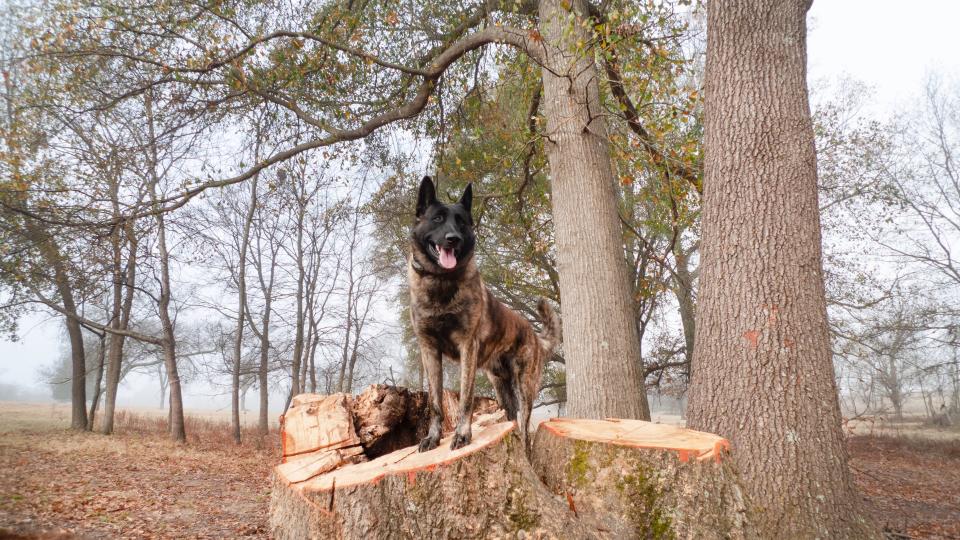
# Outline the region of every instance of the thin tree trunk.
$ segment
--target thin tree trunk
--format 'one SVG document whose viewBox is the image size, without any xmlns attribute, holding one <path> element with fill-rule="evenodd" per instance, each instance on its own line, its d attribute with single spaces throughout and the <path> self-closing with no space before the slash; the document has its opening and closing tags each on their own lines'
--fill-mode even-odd
<svg viewBox="0 0 960 540">
<path fill-rule="evenodd" d="M 158 246 L 160 251 L 161 285 L 158 308 L 162 329 L 162 344 L 164 363 L 167 373 L 169 392 L 170 422 L 169 428 L 171 437 L 178 442 L 186 442 L 186 437 L 182 393 L 176 357 L 176 341 L 173 323 L 169 314 L 169 308 L 171 297 L 169 271 L 169 254 L 167 248 L 163 214 L 157 214 L 158 228 Z"/>
<path fill-rule="evenodd" d="M 290 398 L 302 391 L 302 386 L 299 378 L 304 345 L 304 281 L 305 277 L 303 235 L 306 206 L 307 202 L 303 200 L 301 194 L 297 192 L 298 203 L 296 231 L 296 261 L 298 273 L 297 282 L 296 311 L 296 323 L 295 338 L 291 373 L 292 381 Z"/>
<path fill-rule="evenodd" d="M 241 444 L 241 432 L 239 402 L 241 361 L 243 334 L 246 322 L 245 318 L 246 298 L 246 260 L 250 230 L 254 215 L 257 202 L 257 187 L 259 175 L 255 175 L 251 181 L 250 190 L 250 201 L 244 221 L 240 246 L 238 276 L 238 310 L 235 339 L 233 353 L 232 378 L 232 419 L 233 437 L 236 444 Z"/>
<path fill-rule="evenodd" d="M 831 354 L 822 269 L 815 147 L 806 86 L 806 14 L 810 0 L 723 0 L 709 3 L 705 104 L 705 167 L 702 251 L 696 321 L 698 330 L 688 411 L 688 426 L 730 438 L 761 538 L 867 538 L 880 536 L 864 513 L 850 475 Z"/>
<path fill-rule="evenodd" d="M 353 257 L 351 249 L 350 260 L 350 266 L 348 272 L 349 276 L 346 311 L 347 315 L 345 332 L 343 340 L 342 355 L 338 381 L 337 385 L 338 391 L 343 392 L 349 391 L 345 387 L 347 374 L 347 370 L 349 365 L 349 348 L 353 319 L 352 313 L 354 298 Z"/>
<path fill-rule="evenodd" d="M 358 350 L 361 333 L 361 327 L 359 324 L 355 324 L 354 336 L 351 354 L 350 357 L 348 371 L 342 391 L 349 393 L 352 393 L 352 389 L 354 380 L 355 367 L 358 356 Z"/>
<path fill-rule="evenodd" d="M 75 317 L 65 316 L 65 323 L 71 348 L 71 397 L 72 407 L 71 428 L 77 430 L 85 430 L 87 426 L 86 395 L 86 363 L 82 329 L 79 321 Z M 77 314 L 77 309 L 69 276 L 66 270 L 58 248 L 52 238 L 46 238 L 45 242 L 48 262 L 53 266 L 56 285 L 65 311 L 71 314 Z"/>
<path fill-rule="evenodd" d="M 310 392 L 314 394 L 317 390 L 317 380 L 315 360 L 316 351 L 318 347 L 319 340 L 315 338 L 312 343 L 308 354 L 310 381 Z M 317 323 L 314 319 L 311 323 L 314 329 L 314 333 L 316 336 L 317 328 Z"/>
<path fill-rule="evenodd" d="M 577 417 L 612 417 L 650 419 L 639 359 L 640 350 L 617 206 L 618 201 L 604 118 L 607 114 L 599 100 L 598 73 L 593 52 L 577 51 L 578 43 L 588 43 L 593 39 L 586 25 L 582 25 L 586 11 L 585 1 L 540 0 L 540 33 L 545 44 L 546 64 L 542 72 L 544 92 L 543 108 L 547 119 L 545 148 L 550 166 L 553 211 L 564 327 L 568 414 Z M 570 12 L 562 6 L 570 6 L 577 21 L 568 19 Z"/>
<path fill-rule="evenodd" d="M 952 404 L 953 414 L 960 414 L 960 358 L 957 353 L 957 345 L 954 345 L 952 352 L 953 368 L 953 377 Z"/>
<path fill-rule="evenodd" d="M 160 382 L 160 401 L 159 408 L 163 410 L 166 402 L 165 400 L 167 393 L 167 386 L 165 372 L 165 368 L 162 364 L 158 364 L 157 367 L 158 374 L 158 378 Z"/>
<path fill-rule="evenodd" d="M 889 398 L 894 410 L 895 418 L 901 421 L 902 417 L 903 402 L 900 377 L 897 362 L 896 355 L 901 348 L 898 347 L 888 353 L 888 369 L 885 377 Z"/>
<path fill-rule="evenodd" d="M 685 343 L 685 359 L 687 363 L 686 371 L 689 379 L 695 343 L 695 307 L 693 287 L 693 277 L 689 269 L 689 254 L 678 247 L 674 252 L 676 264 L 674 292 L 677 299 Z"/>
<path fill-rule="evenodd" d="M 155 216 L 157 227 L 157 247 L 159 252 L 160 274 L 160 293 L 158 299 L 158 310 L 162 331 L 161 344 L 164 364 L 166 369 L 169 392 L 169 431 L 172 438 L 178 442 L 185 442 L 186 438 L 181 383 L 179 376 L 176 355 L 176 341 L 174 327 L 170 314 L 171 292 L 169 269 L 169 253 L 166 238 L 166 226 L 164 213 L 158 212 Z M 159 179 L 157 175 L 158 157 L 156 146 L 157 142 L 154 130 L 152 107 L 152 96 L 148 91 L 145 95 L 145 108 L 149 130 L 150 170 L 149 190 L 152 202 L 156 204 Z"/>
<path fill-rule="evenodd" d="M 258 433 L 263 436 L 269 434 L 269 411 L 268 407 L 269 391 L 268 385 L 269 363 L 269 331 L 271 303 L 269 296 L 265 303 L 265 312 L 262 319 L 260 362 L 258 373 L 260 398 L 260 404 L 258 426 Z"/>
<path fill-rule="evenodd" d="M 97 373 L 94 387 L 94 391 L 89 410 L 86 431 L 94 431 L 96 413 L 99 403 L 102 391 L 102 383 L 104 372 L 106 348 L 106 339 L 107 335 L 104 331 L 99 337 L 98 360 Z"/>
<path fill-rule="evenodd" d="M 114 329 L 127 330 L 129 323 L 135 290 L 137 255 L 137 242 L 133 225 L 129 223 L 126 227 L 128 253 L 126 269 L 122 270 L 122 263 L 119 251 L 119 236 L 115 239 L 113 269 L 114 280 L 113 299 L 114 304 L 111 325 Z M 103 420 L 99 431 L 107 435 L 113 432 L 116 399 L 122 372 L 123 350 L 125 336 L 111 333 L 109 339 L 109 349 L 107 365 L 106 395 Z M 111 193 L 115 217 L 120 215 L 119 202 L 112 188 Z"/>
<path fill-rule="evenodd" d="M 269 432 L 269 397 L 268 378 L 269 372 L 270 324 L 272 309 L 272 302 L 275 274 L 277 262 L 275 251 L 271 250 L 270 274 L 268 281 L 264 276 L 262 261 L 262 252 L 259 234 L 257 240 L 257 252 L 256 265 L 259 282 L 265 298 L 264 309 L 261 319 L 262 328 L 258 333 L 251 319 L 251 327 L 260 339 L 260 362 L 258 368 L 259 406 L 258 431 L 259 436 L 266 436 Z"/>
</svg>

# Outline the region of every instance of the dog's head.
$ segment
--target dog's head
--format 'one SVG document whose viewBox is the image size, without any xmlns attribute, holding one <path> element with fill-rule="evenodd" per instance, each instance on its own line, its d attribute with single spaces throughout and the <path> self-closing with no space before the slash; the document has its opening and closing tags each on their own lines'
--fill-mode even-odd
<svg viewBox="0 0 960 540">
<path fill-rule="evenodd" d="M 417 200 L 416 215 L 417 219 L 412 231 L 412 238 L 414 245 L 426 258 L 441 271 L 453 271 L 467 263 L 472 256 L 476 240 L 473 230 L 473 221 L 471 213 L 472 199 L 472 184 L 468 185 L 459 201 L 453 204 L 444 204 L 437 201 L 435 187 L 430 177 L 426 176 L 422 179 Z"/>
</svg>

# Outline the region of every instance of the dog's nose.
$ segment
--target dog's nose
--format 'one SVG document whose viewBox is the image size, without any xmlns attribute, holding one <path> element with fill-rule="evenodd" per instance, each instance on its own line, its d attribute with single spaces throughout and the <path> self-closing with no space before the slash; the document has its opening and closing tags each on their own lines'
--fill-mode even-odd
<svg viewBox="0 0 960 540">
<path fill-rule="evenodd" d="M 460 245 L 462 241 L 462 235 L 455 233 L 447 233 L 445 237 L 445 241 L 447 246 L 452 247 L 456 247 Z"/>
</svg>

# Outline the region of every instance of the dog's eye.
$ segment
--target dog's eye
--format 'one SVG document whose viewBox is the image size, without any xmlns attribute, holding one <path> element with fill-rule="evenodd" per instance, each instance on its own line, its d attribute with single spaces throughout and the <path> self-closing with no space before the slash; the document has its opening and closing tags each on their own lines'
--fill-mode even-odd
<svg viewBox="0 0 960 540">
<path fill-rule="evenodd" d="M 440 223 L 444 220 L 443 216 L 439 215 L 433 217 L 432 221 L 436 223 Z"/>
</svg>

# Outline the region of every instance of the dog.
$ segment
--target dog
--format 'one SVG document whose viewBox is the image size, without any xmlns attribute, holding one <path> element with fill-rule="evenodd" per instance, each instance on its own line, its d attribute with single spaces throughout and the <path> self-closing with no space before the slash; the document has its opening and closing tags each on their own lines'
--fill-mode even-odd
<svg viewBox="0 0 960 540">
<path fill-rule="evenodd" d="M 461 368 L 461 384 L 458 421 L 450 448 L 454 450 L 470 444 L 475 374 L 477 369 L 482 370 L 491 382 L 498 402 L 509 420 L 516 420 L 524 447 L 529 448 L 528 430 L 533 401 L 538 395 L 542 368 L 561 338 L 560 320 L 548 303 L 541 298 L 537 306 L 543 329 L 542 333 L 536 333 L 529 321 L 497 300 L 484 285 L 474 260 L 476 240 L 473 229 L 472 206 L 472 184 L 468 185 L 457 204 L 443 204 L 438 201 L 433 180 L 429 176 L 422 178 L 417 199 L 416 220 L 411 232 L 408 271 L 412 327 L 419 343 L 422 363 L 428 383 L 429 430 L 418 446 L 421 453 L 439 446 L 442 421 L 442 359 L 459 360 Z"/>
</svg>

